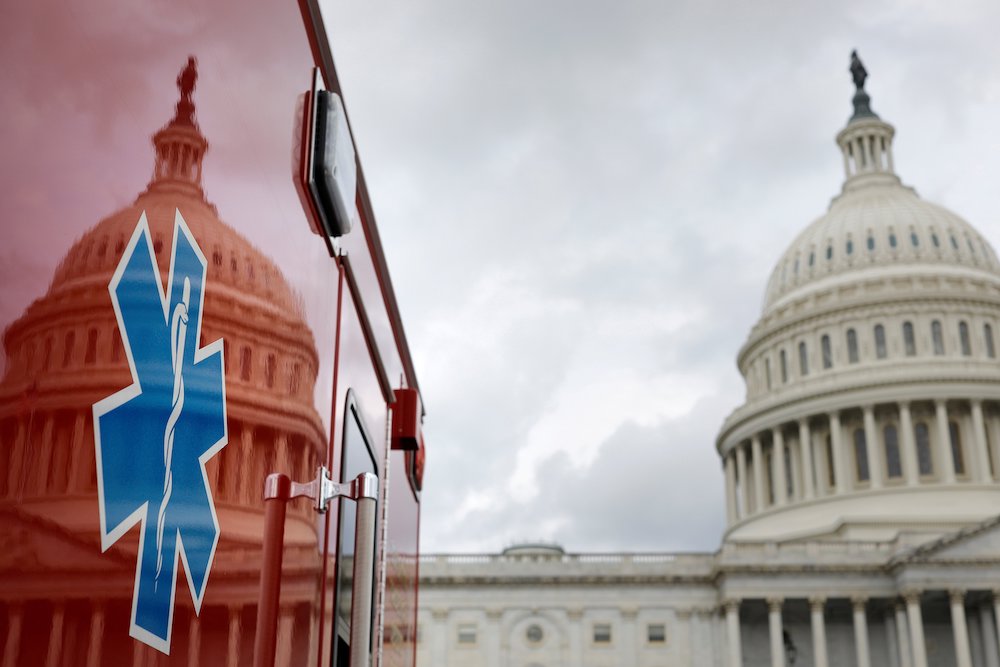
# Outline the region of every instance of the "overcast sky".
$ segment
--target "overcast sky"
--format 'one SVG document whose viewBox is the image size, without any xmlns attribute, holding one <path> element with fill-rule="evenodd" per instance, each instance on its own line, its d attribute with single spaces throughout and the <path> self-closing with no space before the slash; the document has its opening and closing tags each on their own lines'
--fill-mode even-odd
<svg viewBox="0 0 1000 667">
<path fill-rule="evenodd" d="M 723 528 L 723 476 L 713 443 L 722 420 L 745 396 L 734 357 L 756 319 L 771 266 L 797 232 L 823 212 L 842 184 L 842 162 L 833 138 L 851 114 L 850 50 L 857 47 L 867 67 L 874 111 L 896 126 L 895 160 L 899 175 L 925 198 L 953 209 L 1000 246 L 997 194 L 1000 148 L 1000 4 L 993 0 L 900 2 L 642 2 L 399 0 L 383 2 L 330 2 L 334 51 L 428 411 L 426 430 L 428 450 L 422 525 L 422 551 L 496 551 L 520 539 L 557 541 L 569 550 L 715 550 Z"/>
</svg>

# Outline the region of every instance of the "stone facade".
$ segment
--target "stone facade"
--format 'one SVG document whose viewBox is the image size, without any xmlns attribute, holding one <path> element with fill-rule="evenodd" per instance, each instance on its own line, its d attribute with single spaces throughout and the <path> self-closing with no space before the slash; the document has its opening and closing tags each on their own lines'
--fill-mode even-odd
<svg viewBox="0 0 1000 667">
<path fill-rule="evenodd" d="M 719 551 L 705 554 L 569 554 L 552 545 L 523 545 L 495 555 L 427 555 L 421 558 L 418 664 L 424 667 L 676 666 L 717 667 L 813 665 L 817 667 L 1000 667 L 1000 369 L 995 338 L 1000 322 L 1000 262 L 985 238 L 958 216 L 921 199 L 895 175 L 892 153 L 893 128 L 868 109 L 869 98 L 860 88 L 854 99 L 865 103 L 836 138 L 846 167 L 843 187 L 826 214 L 807 227 L 783 254 L 769 280 L 763 311 L 737 358 L 747 386 L 746 401 L 725 420 L 716 443 L 726 481 L 727 528 Z"/>
</svg>

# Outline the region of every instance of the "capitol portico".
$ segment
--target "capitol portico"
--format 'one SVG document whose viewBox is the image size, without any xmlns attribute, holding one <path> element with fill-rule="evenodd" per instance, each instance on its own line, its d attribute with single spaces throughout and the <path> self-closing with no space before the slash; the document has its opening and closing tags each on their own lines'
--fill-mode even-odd
<svg viewBox="0 0 1000 667">
<path fill-rule="evenodd" d="M 867 73 L 854 56 L 854 112 L 837 138 L 846 175 L 827 212 L 804 229 L 778 260 L 768 283 L 761 315 L 737 357 L 746 385 L 746 401 L 725 419 L 716 443 L 726 481 L 727 526 L 720 549 L 715 554 L 567 554 L 555 546 L 534 545 L 483 556 L 424 556 L 421 561 L 420 662 L 424 666 L 481 665 L 504 667 L 563 665 L 717 666 L 1000 667 L 1000 371 L 996 335 L 1000 320 L 1000 264 L 992 247 L 968 222 L 923 199 L 897 177 L 892 151 L 895 129 L 874 112 L 864 86 Z"/>
</svg>

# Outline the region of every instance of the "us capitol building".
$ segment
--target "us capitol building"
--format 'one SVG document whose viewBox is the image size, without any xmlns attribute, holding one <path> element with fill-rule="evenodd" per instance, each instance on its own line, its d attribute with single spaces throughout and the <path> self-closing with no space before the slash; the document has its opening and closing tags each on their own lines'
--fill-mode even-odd
<svg viewBox="0 0 1000 667">
<path fill-rule="evenodd" d="M 760 317 L 737 356 L 747 386 L 746 401 L 723 422 L 716 444 L 726 479 L 727 526 L 720 549 L 712 554 L 568 554 L 556 545 L 520 545 L 497 555 L 427 555 L 421 558 L 418 664 L 422 667 L 668 667 L 808 666 L 823 667 L 1000 667 L 1000 371 L 996 335 L 1000 320 L 1000 262 L 983 236 L 955 214 L 922 199 L 896 176 L 892 148 L 894 128 L 871 110 L 862 63 L 852 54 L 854 114 L 837 137 L 846 177 L 827 213 L 805 228 L 782 255 L 769 280 Z"/>
</svg>

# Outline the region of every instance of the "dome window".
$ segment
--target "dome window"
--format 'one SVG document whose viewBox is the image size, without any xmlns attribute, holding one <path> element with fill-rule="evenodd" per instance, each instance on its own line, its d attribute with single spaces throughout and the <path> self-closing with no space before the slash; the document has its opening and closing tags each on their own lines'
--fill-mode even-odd
<svg viewBox="0 0 1000 667">
<path fill-rule="evenodd" d="M 858 363 L 859 359 L 859 352 L 856 332 L 853 328 L 847 330 L 846 334 L 848 353 L 848 357 L 849 363 Z"/>
<path fill-rule="evenodd" d="M 975 249 L 972 242 L 970 238 L 966 237 L 967 243 L 969 249 L 971 254 L 975 255 Z"/>
<path fill-rule="evenodd" d="M 161 254 L 163 247 L 163 240 L 161 235 L 157 235 L 154 241 L 154 253 L 157 255 Z"/>
<path fill-rule="evenodd" d="M 830 336 L 825 334 L 821 338 L 821 346 L 823 369 L 829 369 L 833 366 L 833 361 Z"/>
<path fill-rule="evenodd" d="M 910 238 L 912 246 L 915 247 L 919 247 L 919 238 L 916 232 L 911 232 Z"/>
<path fill-rule="evenodd" d="M 799 258 L 797 257 L 794 263 L 794 265 L 793 272 L 795 276 L 797 276 L 799 272 L 799 267 L 800 261 L 799 263 Z"/>
<path fill-rule="evenodd" d="M 273 388 L 275 380 L 276 361 L 276 357 L 273 353 L 269 353 L 266 359 L 265 366 L 265 382 L 268 389 Z"/>
<path fill-rule="evenodd" d="M 828 261 L 832 260 L 833 254 L 833 249 L 832 245 L 828 245 L 826 249 L 826 258 Z"/>
<path fill-rule="evenodd" d="M 942 326 L 940 320 L 934 320 L 931 324 L 931 330 L 934 354 L 938 356 L 944 355 L 945 351 L 944 346 Z"/>
<path fill-rule="evenodd" d="M 53 345 L 51 336 L 45 340 L 43 349 L 42 366 L 42 371 L 48 371 L 51 359 L 51 354 Z"/>
<path fill-rule="evenodd" d="M 874 327 L 874 333 L 876 352 L 877 359 L 885 359 L 887 356 L 887 350 L 884 325 L 879 324 Z"/>
<path fill-rule="evenodd" d="M 810 252 L 808 263 L 808 264 L 811 268 L 814 264 L 815 260 L 815 254 L 814 252 Z"/>
<path fill-rule="evenodd" d="M 955 473 L 961 475 L 965 473 L 964 464 L 964 460 L 960 429 L 957 422 L 951 421 L 948 423 L 951 449 Z"/>
<path fill-rule="evenodd" d="M 123 251 L 125 246 L 125 242 L 123 237 L 120 235 L 116 243 L 115 249 L 116 255 L 120 256 Z"/>
<path fill-rule="evenodd" d="M 870 474 L 868 465 L 867 443 L 864 429 L 859 428 L 854 430 L 853 436 L 854 440 L 854 449 L 857 480 L 860 482 L 867 482 L 870 478 Z"/>
<path fill-rule="evenodd" d="M 972 353 L 971 348 L 971 343 L 968 324 L 964 321 L 959 321 L 959 336 L 962 356 L 971 356 Z"/>
<path fill-rule="evenodd" d="M 914 437 L 916 444 L 918 464 L 918 471 L 921 476 L 928 476 L 933 474 L 933 462 L 930 444 L 929 429 L 926 423 L 920 422 L 914 426 Z"/>
<path fill-rule="evenodd" d="M 807 344 L 803 341 L 798 346 L 799 356 L 800 376 L 806 376 L 809 374 Z"/>
<path fill-rule="evenodd" d="M 916 355 L 916 347 L 913 323 L 907 321 L 903 323 L 902 328 L 905 352 L 906 356 L 912 357 Z"/>
<path fill-rule="evenodd" d="M 111 356 L 112 362 L 118 362 L 121 358 L 123 350 L 123 345 L 119 329 L 115 327 L 113 332 L 113 336 L 111 352 Z"/>
<path fill-rule="evenodd" d="M 72 359 L 75 343 L 75 332 L 71 330 L 72 331 L 67 332 L 64 341 L 64 353 L 62 363 L 62 367 L 64 368 L 68 367 Z"/>
<path fill-rule="evenodd" d="M 98 332 L 97 328 L 90 328 L 88 332 L 88 336 L 84 362 L 87 365 L 92 365 L 96 363 L 97 357 Z"/>
<path fill-rule="evenodd" d="M 231 255 L 230 262 L 230 268 L 232 273 L 235 274 L 238 272 L 238 264 L 235 255 Z"/>
<path fill-rule="evenodd" d="M 957 240 L 954 235 L 950 235 L 950 239 L 953 249 L 958 250 L 959 246 Z"/>
<path fill-rule="evenodd" d="M 252 361 L 252 349 L 248 346 L 241 347 L 240 366 L 240 378 L 244 381 L 249 381 L 251 377 Z"/>
<path fill-rule="evenodd" d="M 986 351 L 988 358 L 996 358 L 996 353 L 994 344 L 993 331 L 991 325 L 987 323 L 988 324 L 984 324 L 984 338 Z"/>
<path fill-rule="evenodd" d="M 98 247 L 98 251 L 97 252 L 98 258 L 103 259 L 106 255 L 108 243 L 106 236 L 102 240 Z"/>
<path fill-rule="evenodd" d="M 902 477 L 902 470 L 900 452 L 898 438 L 898 432 L 895 425 L 891 424 L 884 427 L 883 433 L 886 459 L 887 465 L 887 474 L 890 479 Z"/>
<path fill-rule="evenodd" d="M 891 232 L 890 231 L 889 238 L 889 244 L 891 248 L 895 248 L 897 245 L 897 239 L 895 234 Z"/>
<path fill-rule="evenodd" d="M 221 267 L 223 262 L 222 261 L 222 254 L 218 246 L 214 246 L 212 257 L 214 267 Z"/>
<path fill-rule="evenodd" d="M 537 624 L 531 624 L 526 631 L 526 638 L 528 642 L 535 644 L 540 643 L 544 637 L 543 629 Z"/>
<path fill-rule="evenodd" d="M 852 240 L 848 239 L 846 242 L 846 254 L 850 256 L 853 252 L 853 244 Z"/>
<path fill-rule="evenodd" d="M 874 251 L 875 247 L 875 240 L 873 236 L 869 235 L 867 239 L 867 247 L 869 251 Z"/>
<path fill-rule="evenodd" d="M 935 248 L 939 248 L 940 247 L 940 243 L 939 238 L 936 233 L 932 233 L 931 238 L 933 244 Z"/>
</svg>

